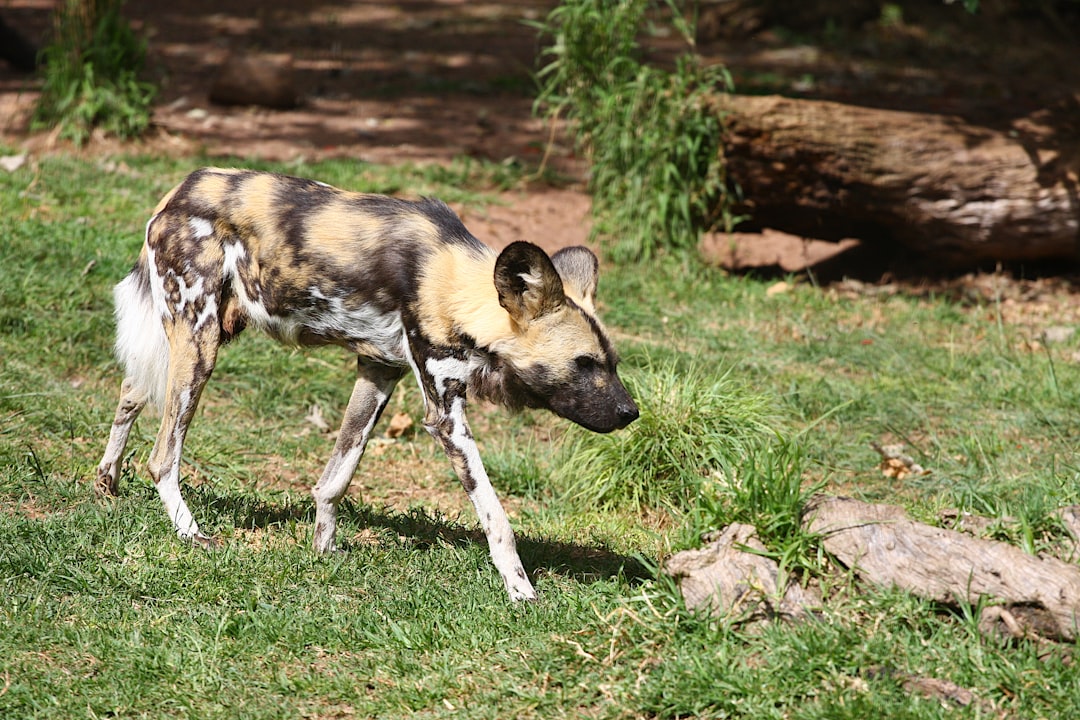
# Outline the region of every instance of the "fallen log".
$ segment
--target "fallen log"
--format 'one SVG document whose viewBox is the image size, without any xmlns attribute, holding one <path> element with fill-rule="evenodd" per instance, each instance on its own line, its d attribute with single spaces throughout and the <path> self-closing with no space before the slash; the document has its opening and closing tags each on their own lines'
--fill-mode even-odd
<svg viewBox="0 0 1080 720">
<path fill-rule="evenodd" d="M 736 210 L 752 215 L 750 227 L 766 227 L 809 238 L 832 240 L 856 238 L 865 243 L 897 245 L 946 266 L 969 266 L 994 261 L 1080 260 L 1080 137 L 1057 137 L 1053 112 L 1017 124 L 1011 133 L 965 123 L 959 117 L 868 108 L 823 101 L 731 95 L 716 99 L 726 125 L 724 151 L 728 176 L 740 186 L 746 204 Z"/>
<path fill-rule="evenodd" d="M 898 587 L 933 601 L 954 605 L 959 603 L 976 604 L 985 599 L 991 603 L 982 619 L 982 627 L 1014 636 L 1034 635 L 1075 642 L 1080 620 L 1080 568 L 1052 557 L 1036 557 L 1006 543 L 972 537 L 964 533 L 914 522 L 899 507 L 866 503 L 846 498 L 817 496 L 808 504 L 802 524 L 809 532 L 820 535 L 823 548 L 841 564 L 854 571 L 861 580 L 883 587 Z"/>
<path fill-rule="evenodd" d="M 768 557 L 766 548 L 757 537 L 754 526 L 735 523 L 706 537 L 704 548 L 678 552 L 663 563 L 663 571 L 675 580 L 688 608 L 704 610 L 747 628 L 776 620 L 796 622 L 814 617 L 822 608 L 822 597 L 813 585 L 804 587 L 789 577 L 784 577 L 775 561 Z M 867 679 L 891 678 L 908 694 L 937 699 L 951 707 L 974 707 L 989 717 L 996 711 L 993 703 L 978 696 L 976 692 L 946 679 L 913 674 L 891 666 L 873 666 L 862 669 L 860 676 Z"/>
</svg>

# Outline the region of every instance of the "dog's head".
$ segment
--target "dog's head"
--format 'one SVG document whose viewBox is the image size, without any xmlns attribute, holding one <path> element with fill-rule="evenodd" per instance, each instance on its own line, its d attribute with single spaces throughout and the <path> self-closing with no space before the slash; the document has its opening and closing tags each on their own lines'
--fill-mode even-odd
<svg viewBox="0 0 1080 720">
<path fill-rule="evenodd" d="M 537 246 L 526 242 L 515 242 L 504 249 L 495 263 L 494 280 L 500 304 L 510 317 L 513 335 L 492 348 L 501 366 L 503 388 L 513 387 L 511 402 L 547 409 L 590 430 L 605 433 L 624 427 L 638 417 L 638 408 L 617 375 L 617 356 L 594 312 L 598 262 L 594 254 L 584 247 L 565 248 L 550 257 Z"/>
</svg>

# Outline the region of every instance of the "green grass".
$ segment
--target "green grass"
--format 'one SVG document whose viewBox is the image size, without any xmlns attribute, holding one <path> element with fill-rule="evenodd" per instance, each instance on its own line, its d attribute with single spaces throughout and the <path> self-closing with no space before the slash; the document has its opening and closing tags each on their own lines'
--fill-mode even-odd
<svg viewBox="0 0 1080 720">
<path fill-rule="evenodd" d="M 668 508 L 678 512 L 694 507 L 713 481 L 735 475 L 737 467 L 758 448 L 766 446 L 775 437 L 768 399 L 736 386 L 730 374 L 713 367 L 707 371 L 694 365 L 680 366 L 671 361 L 659 366 L 646 362 L 639 374 L 630 374 L 627 380 L 629 392 L 638 399 L 641 417 L 619 434 L 598 435 L 575 427 L 566 453 L 554 475 L 555 482 L 566 484 L 568 497 L 583 507 L 625 508 L 639 512 L 654 508 Z"/>
<path fill-rule="evenodd" d="M 1014 718 L 1069 717 L 1080 715 L 1080 679 L 1063 648 L 1051 652 L 1034 642 L 997 643 L 980 637 L 969 616 L 896 592 L 854 592 L 844 578 L 832 578 L 828 605 L 816 622 L 754 631 L 689 613 L 652 569 L 666 552 L 696 544 L 702 531 L 733 520 L 756 523 L 770 552 L 807 576 L 823 571 L 813 542 L 795 526 L 802 499 L 814 487 L 900 504 L 929 522 L 951 506 L 1001 518 L 992 532 L 1033 552 L 1056 549 L 1064 536 L 1050 511 L 1080 500 L 1076 440 L 1080 431 L 1080 338 L 1031 350 L 1040 325 L 1066 324 L 1076 300 L 1058 292 L 1045 313 L 1018 324 L 997 299 L 858 294 L 803 285 L 769 296 L 767 284 L 668 258 L 649 267 L 607 267 L 601 277 L 601 311 L 624 358 L 624 376 L 653 418 L 600 440 L 607 468 L 623 472 L 612 502 L 582 502 L 580 492 L 602 476 L 574 459 L 563 422 L 543 414 L 476 410 L 471 418 L 497 486 L 514 516 L 522 556 L 541 594 L 535 605 L 509 605 L 473 515 L 445 460 L 422 430 L 372 451 L 362 464 L 340 522 L 345 553 L 322 559 L 309 550 L 313 511 L 307 492 L 329 454 L 332 441 L 304 419 L 317 404 L 331 426 L 339 419 L 351 385 L 352 362 L 341 351 L 292 351 L 247 334 L 224 351 L 185 449 L 186 496 L 201 525 L 225 540 L 221 551 L 206 553 L 176 541 L 144 470 L 156 422 L 147 416 L 135 426 L 118 500 L 94 499 L 90 479 L 105 442 L 120 378 L 111 354 L 111 288 L 135 260 L 149 207 L 199 161 L 129 157 L 93 160 L 45 158 L 0 180 L 0 718 L 570 717 L 925 718 L 987 717 L 986 708 L 952 708 L 903 690 L 905 674 L 950 679 Z M 270 166 L 358 189 L 435 194 L 468 204 L 486 201 L 488 192 L 515 181 L 513 169 L 476 163 L 436 170 L 342 163 Z M 766 428 L 722 460 L 669 485 L 631 472 L 667 449 L 714 451 L 757 419 Z M 881 475 L 870 442 L 902 441 L 931 474 L 891 481 Z M 417 388 L 405 382 L 387 412 L 421 413 Z"/>
</svg>

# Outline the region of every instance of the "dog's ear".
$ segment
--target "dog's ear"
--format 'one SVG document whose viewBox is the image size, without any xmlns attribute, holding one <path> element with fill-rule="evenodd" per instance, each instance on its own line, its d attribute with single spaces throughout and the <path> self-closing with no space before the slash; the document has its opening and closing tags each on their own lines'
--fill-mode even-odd
<svg viewBox="0 0 1080 720">
<path fill-rule="evenodd" d="M 551 258 L 554 265 L 565 285 L 569 286 L 587 305 L 587 309 L 591 311 L 595 309 L 595 303 L 598 278 L 599 261 L 594 253 L 586 247 L 580 246 L 574 246 L 561 249 Z"/>
<path fill-rule="evenodd" d="M 494 280 L 500 304 L 509 314 L 514 322 L 523 327 L 530 322 L 560 307 L 565 301 L 562 280 L 551 260 L 542 249 L 531 243 L 519 241 L 508 245 L 500 254 L 495 263 Z"/>
</svg>

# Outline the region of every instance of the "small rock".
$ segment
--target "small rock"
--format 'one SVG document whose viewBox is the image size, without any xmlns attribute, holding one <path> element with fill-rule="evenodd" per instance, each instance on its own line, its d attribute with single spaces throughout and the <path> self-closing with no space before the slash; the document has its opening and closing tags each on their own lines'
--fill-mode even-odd
<svg viewBox="0 0 1080 720">
<path fill-rule="evenodd" d="M 27 156 L 24 152 L 23 154 L 0 157 L 0 168 L 8 172 L 14 172 L 23 166 L 27 160 Z"/>
<path fill-rule="evenodd" d="M 254 105 L 278 109 L 295 108 L 298 104 L 299 96 L 295 81 L 292 57 L 287 55 L 254 55 L 232 54 L 221 65 L 209 93 L 210 101 L 222 105 Z"/>
</svg>

